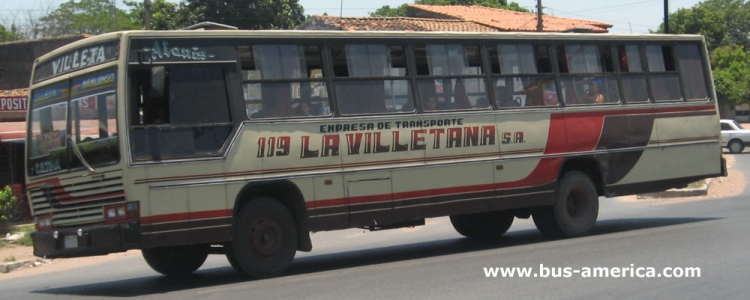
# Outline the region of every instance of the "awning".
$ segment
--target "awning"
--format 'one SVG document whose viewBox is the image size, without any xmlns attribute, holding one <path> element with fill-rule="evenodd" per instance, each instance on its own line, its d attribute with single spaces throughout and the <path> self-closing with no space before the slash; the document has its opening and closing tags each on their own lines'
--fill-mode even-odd
<svg viewBox="0 0 750 300">
<path fill-rule="evenodd" d="M 26 122 L 0 122 L 0 141 L 4 142 L 12 140 L 21 140 L 25 139 L 26 133 L 25 128 L 26 130 Z"/>
</svg>

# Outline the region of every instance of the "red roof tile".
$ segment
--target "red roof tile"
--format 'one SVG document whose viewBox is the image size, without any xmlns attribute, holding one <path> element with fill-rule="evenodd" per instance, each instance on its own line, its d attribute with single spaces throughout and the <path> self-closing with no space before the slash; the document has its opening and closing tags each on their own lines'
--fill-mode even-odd
<svg viewBox="0 0 750 300">
<path fill-rule="evenodd" d="M 422 12 L 437 14 L 444 16 L 448 18 L 470 21 L 504 31 L 536 31 L 537 23 L 537 15 L 534 13 L 519 12 L 480 6 L 448 6 L 426 5 L 408 4 L 409 16 L 424 17 Z M 594 32 L 608 32 L 607 28 L 612 28 L 611 24 L 594 21 L 564 18 L 544 15 L 543 20 L 544 31 L 555 32 L 569 31 L 573 29 L 585 29 Z"/>
<path fill-rule="evenodd" d="M 328 16 L 314 15 L 306 24 L 311 22 L 316 23 L 321 23 L 335 29 L 350 31 L 454 31 L 477 32 L 495 32 L 497 29 L 470 21 L 447 19 L 414 18 L 402 17 L 345 17 L 341 18 L 332 16 Z M 305 29 L 305 23 L 299 27 Z"/>
</svg>

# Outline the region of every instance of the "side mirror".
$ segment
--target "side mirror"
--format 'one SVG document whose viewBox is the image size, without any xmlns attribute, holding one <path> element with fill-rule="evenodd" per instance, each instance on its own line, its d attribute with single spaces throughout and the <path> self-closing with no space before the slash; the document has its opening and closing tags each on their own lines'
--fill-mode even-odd
<svg viewBox="0 0 750 300">
<path fill-rule="evenodd" d="M 155 66 L 151 68 L 151 80 L 150 97 L 155 98 L 159 98 L 163 96 L 166 74 L 166 70 L 164 66 Z"/>
</svg>

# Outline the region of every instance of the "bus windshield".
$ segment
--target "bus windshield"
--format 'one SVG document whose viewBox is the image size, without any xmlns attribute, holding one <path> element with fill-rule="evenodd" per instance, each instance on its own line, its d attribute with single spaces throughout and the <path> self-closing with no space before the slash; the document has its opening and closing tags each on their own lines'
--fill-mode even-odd
<svg viewBox="0 0 750 300">
<path fill-rule="evenodd" d="M 118 134 L 116 122 L 116 98 L 115 94 L 116 72 L 110 71 L 92 76 L 87 76 L 57 85 L 42 88 L 32 91 L 31 112 L 29 121 L 31 132 L 29 146 L 29 175 L 34 176 L 52 172 L 69 170 L 82 167 L 85 165 L 71 147 L 77 147 L 85 163 L 93 166 L 116 163 L 120 156 L 117 139 Z"/>
</svg>

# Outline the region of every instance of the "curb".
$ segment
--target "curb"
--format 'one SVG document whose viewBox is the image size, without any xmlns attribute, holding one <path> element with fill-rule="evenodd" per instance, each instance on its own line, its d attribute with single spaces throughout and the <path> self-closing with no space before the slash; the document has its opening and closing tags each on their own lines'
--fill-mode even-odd
<svg viewBox="0 0 750 300">
<path fill-rule="evenodd" d="M 703 184 L 697 187 L 676 189 L 670 189 L 665 191 L 652 193 L 639 194 L 635 197 L 638 199 L 645 199 L 668 198 L 688 197 L 697 196 L 704 196 L 708 194 L 708 189 L 713 179 L 708 179 L 703 182 Z"/>
<path fill-rule="evenodd" d="M 25 265 L 30 262 L 32 261 L 20 261 L 16 262 L 4 263 L 0 266 L 0 273 L 8 273 Z"/>
<path fill-rule="evenodd" d="M 36 260 L 27 260 L 0 264 L 0 273 L 8 273 L 24 266 L 37 267 L 46 264 L 50 264 L 51 262 L 50 260 L 39 258 L 34 259 Z"/>
</svg>

